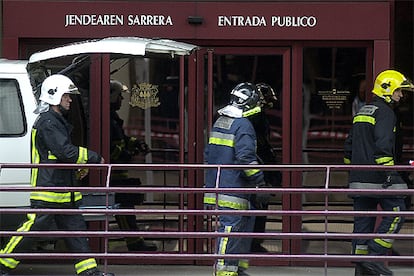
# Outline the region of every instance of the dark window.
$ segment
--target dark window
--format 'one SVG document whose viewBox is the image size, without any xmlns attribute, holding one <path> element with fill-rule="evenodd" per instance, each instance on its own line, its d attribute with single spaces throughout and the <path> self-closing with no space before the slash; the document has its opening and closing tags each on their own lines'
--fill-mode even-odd
<svg viewBox="0 0 414 276">
<path fill-rule="evenodd" d="M 303 98 L 303 137 L 304 141 L 303 146 L 305 163 L 337 163 L 342 164 L 343 160 L 343 144 L 346 137 L 352 124 L 352 118 L 353 114 L 360 105 L 365 103 L 365 96 L 369 88 L 370 84 L 365 85 L 366 65 L 366 48 L 336 48 L 323 47 L 319 48 L 304 48 Z"/>
<path fill-rule="evenodd" d="M 24 112 L 20 90 L 19 86 L 17 81 L 13 79 L 1 79 L 0 82 L 0 136 L 4 137 L 7 136 L 22 136 L 26 131 L 25 127 Z"/>
</svg>

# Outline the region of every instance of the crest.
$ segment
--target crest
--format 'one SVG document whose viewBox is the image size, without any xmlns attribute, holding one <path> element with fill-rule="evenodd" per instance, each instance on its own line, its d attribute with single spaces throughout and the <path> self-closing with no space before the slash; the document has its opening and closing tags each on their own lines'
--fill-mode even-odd
<svg viewBox="0 0 414 276">
<path fill-rule="evenodd" d="M 147 109 L 152 107 L 156 107 L 160 105 L 159 97 L 157 95 L 159 91 L 158 90 L 158 85 L 155 85 L 147 83 L 141 83 L 139 84 L 134 84 L 131 90 L 131 95 L 129 104 L 133 107 L 138 107 L 142 109 Z"/>
</svg>

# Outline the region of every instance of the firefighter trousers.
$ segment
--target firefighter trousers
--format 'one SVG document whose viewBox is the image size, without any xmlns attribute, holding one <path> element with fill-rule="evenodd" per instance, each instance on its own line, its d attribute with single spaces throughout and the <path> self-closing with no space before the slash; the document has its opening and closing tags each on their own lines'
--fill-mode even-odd
<svg viewBox="0 0 414 276">
<path fill-rule="evenodd" d="M 376 211 L 378 204 L 383 211 L 392 211 L 396 212 L 395 216 L 385 216 L 381 218 L 377 216 L 367 217 L 369 216 L 355 217 L 354 220 L 354 233 L 375 233 L 384 234 L 386 233 L 391 234 L 399 232 L 405 219 L 398 214 L 399 211 L 406 211 L 405 199 L 401 197 L 390 197 L 386 198 L 378 197 L 373 197 L 359 196 L 354 198 L 354 211 Z M 392 248 L 393 240 L 382 237 L 371 239 L 356 239 L 352 241 L 353 249 L 353 254 L 360 255 L 364 255 L 368 254 L 373 255 L 385 255 L 388 250 Z M 376 230 L 375 228 L 377 224 L 377 219 L 381 219 Z"/>
<path fill-rule="evenodd" d="M 31 213 L 27 215 L 27 219 L 16 231 L 21 232 L 54 230 L 50 228 L 55 224 L 58 230 L 71 231 L 85 231 L 87 228 L 85 221 L 82 215 L 78 214 L 39 214 Z M 20 236 L 12 236 L 6 245 L 0 252 L 5 254 L 10 253 L 19 253 L 28 252 L 31 248 L 33 242 L 39 239 L 38 237 Z M 83 253 L 88 253 L 91 251 L 86 237 L 60 237 L 64 239 L 66 245 L 70 252 Z M 96 269 L 97 265 L 95 258 L 88 258 L 90 259 L 77 260 L 75 266 L 76 273 L 79 274 L 84 271 Z M 16 268 L 20 261 L 13 258 L 0 258 L 0 264 L 9 269 L 13 269 Z"/>
<path fill-rule="evenodd" d="M 237 232 L 253 232 L 255 220 L 255 216 L 226 215 L 220 215 L 219 218 L 220 226 L 218 231 L 224 233 Z M 246 254 L 250 252 L 252 238 L 229 237 L 224 235 L 218 238 L 217 249 L 217 254 Z M 238 271 L 248 269 L 248 261 L 240 259 L 218 259 L 215 265 L 215 275 L 219 276 L 224 275 L 238 276 Z"/>
</svg>

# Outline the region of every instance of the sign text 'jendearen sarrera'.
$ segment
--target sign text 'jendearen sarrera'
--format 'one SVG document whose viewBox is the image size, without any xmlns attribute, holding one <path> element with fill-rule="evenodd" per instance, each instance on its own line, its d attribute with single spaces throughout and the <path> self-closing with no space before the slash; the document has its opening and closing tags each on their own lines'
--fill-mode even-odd
<svg viewBox="0 0 414 276">
<path fill-rule="evenodd" d="M 169 15 L 141 14 L 119 15 L 121 14 L 67 14 L 65 17 L 65 27 L 76 26 L 157 26 L 173 26 L 174 24 L 173 18 Z M 264 27 L 268 26 L 275 27 L 315 27 L 317 24 L 317 18 L 314 16 L 294 16 L 280 15 L 264 16 L 256 15 L 252 16 L 238 15 L 219 15 L 217 18 L 217 27 Z"/>
</svg>

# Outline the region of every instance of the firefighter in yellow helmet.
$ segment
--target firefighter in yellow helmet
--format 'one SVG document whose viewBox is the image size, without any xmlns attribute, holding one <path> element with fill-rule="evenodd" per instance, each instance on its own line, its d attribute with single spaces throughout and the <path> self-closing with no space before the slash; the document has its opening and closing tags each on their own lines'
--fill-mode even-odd
<svg viewBox="0 0 414 276">
<path fill-rule="evenodd" d="M 78 89 L 68 77 L 56 73 L 46 78 L 42 84 L 41 89 L 40 102 L 35 111 L 39 116 L 35 122 L 32 131 L 32 164 L 47 163 L 51 164 L 62 163 L 76 163 L 80 164 L 91 163 L 104 163 L 104 159 L 97 153 L 86 148 L 73 145 L 71 141 L 71 133 L 72 127 L 65 118 L 65 114 L 70 110 L 72 100 L 70 94 L 79 94 Z M 17 231 L 21 232 L 49 230 L 52 225 L 56 225 L 59 230 L 72 231 L 86 231 L 87 227 L 82 214 L 52 214 L 44 213 L 38 214 L 34 212 L 27 215 L 27 219 Z M 47 208 L 62 209 L 79 207 L 82 197 L 80 192 L 31 191 L 30 196 L 31 208 Z M 32 169 L 31 184 L 35 187 L 69 187 L 77 186 L 76 170 L 40 167 Z M 97 269 L 97 263 L 94 258 L 78 259 L 75 265 L 76 274 L 84 276 L 112 276 L 115 274 L 102 272 Z M 13 236 L 0 253 L 19 253 L 30 248 L 36 237 Z M 86 237 L 68 237 L 63 239 L 71 252 L 87 253 L 91 251 Z M 0 258 L 0 275 L 5 276 L 18 265 L 19 261 L 13 258 Z"/>
<path fill-rule="evenodd" d="M 130 163 L 134 155 L 140 154 L 145 155 L 150 152 L 148 145 L 143 141 L 126 135 L 123 128 L 123 121 L 119 116 L 117 112 L 120 108 L 122 103 L 124 93 L 128 92 L 128 87 L 116 80 L 110 80 L 110 157 L 111 163 L 125 164 Z M 129 178 L 127 170 L 115 170 L 112 172 L 110 186 L 129 187 L 136 187 L 142 184 L 139 178 Z M 120 205 L 120 208 L 133 209 L 135 205 L 140 205 L 143 201 L 143 194 L 133 193 L 115 193 L 115 202 Z M 157 250 L 156 244 L 150 241 L 146 241 L 141 237 L 129 237 L 125 239 L 129 251 L 153 251 Z M 127 231 L 139 231 L 137 224 L 135 215 L 116 215 L 115 217 L 120 230 Z"/>
<path fill-rule="evenodd" d="M 372 92 L 374 96 L 371 102 L 363 106 L 353 118 L 353 126 L 345 142 L 345 163 L 355 165 L 376 165 L 393 166 L 395 161 L 395 132 L 397 119 L 392 105 L 398 103 L 403 96 L 403 90 L 413 90 L 414 86 L 403 74 L 394 70 L 387 70 L 380 73 L 376 78 Z M 355 217 L 353 233 L 376 233 L 380 234 L 391 233 L 399 233 L 404 220 L 397 212 L 406 210 L 404 197 L 400 195 L 383 195 L 381 191 L 393 189 L 407 189 L 407 185 L 396 171 L 387 170 L 385 166 L 383 170 L 351 170 L 349 176 L 349 188 L 354 189 L 377 189 L 377 193 L 371 195 L 357 194 L 352 195 L 355 211 L 376 211 L 378 203 L 384 211 L 394 211 L 395 215 L 383 217 L 376 230 L 376 217 Z M 370 239 L 353 239 L 353 255 L 386 255 L 393 245 L 393 240 L 382 237 Z M 393 275 L 392 271 L 382 262 L 362 261 L 356 263 L 355 275 Z"/>
</svg>

